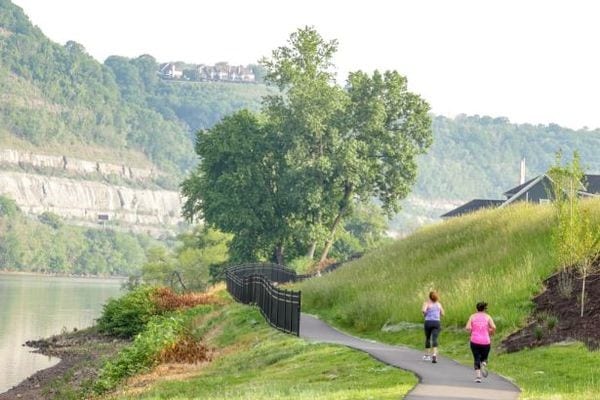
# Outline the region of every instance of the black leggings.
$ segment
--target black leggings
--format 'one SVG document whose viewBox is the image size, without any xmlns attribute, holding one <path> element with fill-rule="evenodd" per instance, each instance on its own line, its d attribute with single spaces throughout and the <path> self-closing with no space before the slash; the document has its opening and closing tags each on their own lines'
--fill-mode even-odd
<svg viewBox="0 0 600 400">
<path fill-rule="evenodd" d="M 477 344 L 470 341 L 470 345 L 474 360 L 474 369 L 477 370 L 481 369 L 481 363 L 487 361 L 491 346 L 490 344 L 485 345 L 481 344 Z"/>
<path fill-rule="evenodd" d="M 425 335 L 426 336 L 425 347 L 427 349 L 438 346 L 438 338 L 441 328 L 440 321 L 427 320 L 424 325 Z"/>
</svg>

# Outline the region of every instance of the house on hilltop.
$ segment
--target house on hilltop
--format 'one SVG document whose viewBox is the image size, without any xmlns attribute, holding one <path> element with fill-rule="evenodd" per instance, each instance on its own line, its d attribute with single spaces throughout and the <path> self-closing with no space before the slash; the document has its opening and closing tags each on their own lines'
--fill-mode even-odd
<svg viewBox="0 0 600 400">
<path fill-rule="evenodd" d="M 508 190 L 504 193 L 506 200 L 476 199 L 471 201 L 456 208 L 441 216 L 441 218 L 445 218 L 454 217 L 469 213 L 484 208 L 501 208 L 519 201 L 524 201 L 543 204 L 552 201 L 554 197 L 552 190 L 552 180 L 548 175 L 542 174 Z M 586 174 L 577 193 L 583 197 L 600 197 L 600 175 L 592 175 Z"/>
<path fill-rule="evenodd" d="M 161 65 L 158 72 L 160 77 L 167 79 L 182 79 L 183 75 L 183 71 L 182 70 L 178 70 L 175 64 L 173 63 L 166 63 Z"/>
<path fill-rule="evenodd" d="M 213 81 L 236 82 L 255 82 L 256 78 L 254 73 L 251 68 L 245 67 L 241 65 L 239 66 L 231 66 L 226 63 L 219 63 L 213 66 L 201 65 L 197 66 L 197 74 L 200 81 Z"/>
</svg>

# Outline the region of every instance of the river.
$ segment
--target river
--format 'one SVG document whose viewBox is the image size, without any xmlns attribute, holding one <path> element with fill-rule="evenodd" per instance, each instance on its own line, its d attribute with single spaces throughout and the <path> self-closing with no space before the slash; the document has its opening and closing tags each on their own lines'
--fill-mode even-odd
<svg viewBox="0 0 600 400">
<path fill-rule="evenodd" d="M 120 289 L 121 281 L 113 279 L 74 278 L 8 274 L 0 273 L 0 393 L 4 392 L 39 370 L 51 367 L 61 360 L 33 353 L 32 349 L 24 346 L 25 341 L 47 337 L 65 330 L 70 331 L 91 326 L 101 313 L 103 305 L 109 297 L 117 297 L 122 293 Z"/>
</svg>

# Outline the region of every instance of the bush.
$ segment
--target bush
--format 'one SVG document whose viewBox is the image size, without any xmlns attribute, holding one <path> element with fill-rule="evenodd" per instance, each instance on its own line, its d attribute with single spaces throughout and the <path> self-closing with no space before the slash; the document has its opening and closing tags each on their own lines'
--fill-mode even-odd
<svg viewBox="0 0 600 400">
<path fill-rule="evenodd" d="M 193 307 L 198 305 L 209 304 L 214 304 L 219 301 L 212 295 L 204 293 L 194 293 L 178 294 L 172 291 L 170 288 L 163 287 L 161 288 L 157 288 L 152 292 L 151 297 L 152 302 L 154 303 L 158 311 L 163 312 Z"/>
<path fill-rule="evenodd" d="M 14 200 L 4 196 L 0 196 L 0 217 L 5 216 L 11 217 L 16 215 L 21 211 Z"/>
<path fill-rule="evenodd" d="M 192 326 L 199 315 L 203 315 L 211 311 L 213 307 L 207 306 L 152 317 L 141 333 L 137 335 L 132 345 L 121 351 L 115 360 L 106 362 L 94 384 L 93 388 L 96 393 L 103 393 L 113 388 L 123 379 L 148 370 L 161 362 L 185 362 L 194 363 L 211 359 L 211 351 L 191 333 Z"/>
<path fill-rule="evenodd" d="M 121 297 L 117 299 L 111 299 L 104 305 L 102 314 L 97 323 L 99 330 L 104 333 L 124 338 L 131 338 L 142 331 L 151 318 L 160 312 L 152 300 L 152 295 L 155 290 L 153 287 L 141 286 Z"/>
<path fill-rule="evenodd" d="M 107 362 L 103 367 L 97 380 L 94 385 L 94 391 L 98 393 L 103 393 L 113 388 L 123 379 L 150 368 L 158 362 L 158 356 L 163 349 L 171 347 L 178 341 L 178 337 L 183 328 L 183 318 L 179 315 L 175 316 L 167 317 L 156 316 L 147 323 L 143 332 L 136 337 L 132 345 L 120 352 L 116 360 Z"/>
</svg>

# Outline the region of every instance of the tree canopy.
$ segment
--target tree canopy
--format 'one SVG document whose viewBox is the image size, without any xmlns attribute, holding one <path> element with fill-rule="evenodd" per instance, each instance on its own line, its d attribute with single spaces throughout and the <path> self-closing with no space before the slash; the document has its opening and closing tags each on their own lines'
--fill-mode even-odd
<svg viewBox="0 0 600 400">
<path fill-rule="evenodd" d="M 334 80 L 332 58 L 337 48 L 337 41 L 325 41 L 314 28 L 306 27 L 292 34 L 287 45 L 274 50 L 271 58 L 262 61 L 266 71 L 266 81 L 277 86 L 280 92 L 265 97 L 261 113 L 240 112 L 224 119 L 211 130 L 198 132 L 196 150 L 201 160 L 199 167 L 183 184 L 183 193 L 186 198 L 184 213 L 188 218 L 199 217 L 223 231 L 234 234 L 232 245 L 233 258 L 249 260 L 264 257 L 283 263 L 284 248 L 294 255 L 302 252 L 312 254 L 317 246 L 321 251 L 321 261 L 326 258 L 335 238 L 336 230 L 351 213 L 354 204 L 378 198 L 386 211 L 390 214 L 398 210 L 398 202 L 407 195 L 416 178 L 416 157 L 426 151 L 432 140 L 428 104 L 417 95 L 408 91 L 405 78 L 395 71 L 369 74 L 358 71 L 350 74 L 346 88 L 337 85 Z"/>
</svg>

